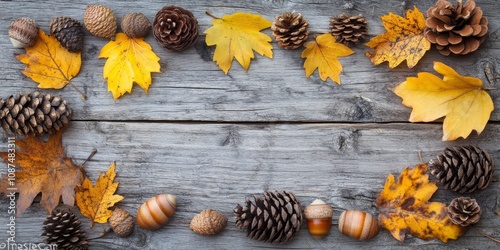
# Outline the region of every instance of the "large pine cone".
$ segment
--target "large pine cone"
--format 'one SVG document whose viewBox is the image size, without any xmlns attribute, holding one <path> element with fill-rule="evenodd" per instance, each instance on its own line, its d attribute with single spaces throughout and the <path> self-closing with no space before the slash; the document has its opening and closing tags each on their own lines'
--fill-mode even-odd
<svg viewBox="0 0 500 250">
<path fill-rule="evenodd" d="M 461 193 L 469 193 L 486 188 L 492 180 L 494 167 L 494 164 L 492 159 L 488 152 L 470 144 L 469 146 L 455 147 L 446 148 L 442 153 L 437 156 L 437 160 L 430 160 L 430 173 L 435 176 L 445 189 L 449 189 Z"/>
<path fill-rule="evenodd" d="M 308 24 L 307 19 L 303 18 L 302 14 L 293 12 L 288 12 L 276 17 L 271 27 L 273 33 L 272 33 L 278 45 L 279 46 L 285 49 L 295 49 L 301 46 L 307 39 L 310 32 L 308 28 Z"/>
<path fill-rule="evenodd" d="M 452 200 L 452 201 L 448 207 L 448 213 L 453 223 L 461 226 L 465 227 L 478 222 L 480 218 L 481 210 L 478 204 L 475 199 L 472 199 L 468 197 L 460 197 Z"/>
<path fill-rule="evenodd" d="M 430 7 L 427 12 L 426 27 L 424 33 L 428 40 L 435 45 L 440 53 L 447 56 L 451 54 L 464 55 L 474 51 L 484 42 L 488 29 L 488 20 L 483 15 L 481 8 L 476 6 L 475 0 L 467 0 L 465 4 L 458 0 L 456 6 L 449 2 L 444 0 L 438 0 L 435 6 Z"/>
<path fill-rule="evenodd" d="M 54 34 L 55 38 L 59 41 L 61 45 L 71 52 L 77 53 L 82 51 L 83 49 L 84 32 L 81 23 L 74 19 L 67 17 L 58 17 L 53 19 L 50 23 L 50 28 L 51 34 Z"/>
<path fill-rule="evenodd" d="M 181 51 L 195 44 L 198 38 L 198 23 L 192 12 L 181 7 L 175 6 L 164 6 L 155 16 L 153 23 L 153 34 L 157 41 L 166 49 L 170 51 Z"/>
<path fill-rule="evenodd" d="M 34 92 L 29 94 L 20 95 L 16 97 L 12 96 L 6 99 L 0 99 L 0 120 L 4 129 L 18 135 L 36 136 L 45 133 L 51 134 L 61 129 L 69 123 L 72 115 L 72 110 L 60 96 L 53 96 L 49 94 L 41 94 L 38 92 Z"/>
<path fill-rule="evenodd" d="M 368 30 L 368 22 L 362 15 L 350 16 L 344 13 L 337 16 L 330 17 L 330 32 L 335 38 L 337 42 L 342 43 L 347 46 L 350 46 L 358 43 L 362 41 Z"/>
<path fill-rule="evenodd" d="M 44 224 L 42 235 L 45 237 L 45 243 L 52 245 L 53 244 L 57 245 L 57 249 L 74 250 L 84 250 L 88 249 L 87 234 L 85 230 L 81 228 L 81 223 L 76 215 L 69 211 L 54 210 L 46 219 L 43 224 Z"/>
<path fill-rule="evenodd" d="M 245 207 L 238 204 L 234 210 L 236 221 L 236 226 L 240 228 L 246 228 L 248 237 L 264 242 L 279 243 L 285 243 L 292 239 L 299 230 L 303 220 L 301 205 L 293 193 L 284 191 L 280 192 L 277 191 L 273 192 L 265 192 L 263 199 L 254 195 L 255 205 L 247 197 Z"/>
</svg>

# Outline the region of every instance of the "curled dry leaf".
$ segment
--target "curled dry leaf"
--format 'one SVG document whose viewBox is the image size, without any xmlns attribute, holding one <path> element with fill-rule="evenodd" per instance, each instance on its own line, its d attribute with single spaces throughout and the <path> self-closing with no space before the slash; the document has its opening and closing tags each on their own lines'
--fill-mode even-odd
<svg viewBox="0 0 500 250">
<path fill-rule="evenodd" d="M 407 233 L 422 239 L 426 239 L 437 238 L 446 243 L 450 239 L 456 239 L 465 232 L 462 227 L 454 224 L 449 217 L 446 204 L 435 202 L 429 202 L 429 200 L 437 189 L 436 183 L 430 183 L 426 172 L 427 168 L 427 164 L 420 164 L 411 169 L 407 168 L 403 170 L 397 182 L 395 182 L 394 175 L 390 174 L 387 179 L 383 189 L 378 196 L 376 202 L 379 208 L 379 222 L 382 227 L 390 231 L 394 238 L 403 242 Z"/>
<path fill-rule="evenodd" d="M 0 157 L 9 164 L 16 165 L 15 181 L 9 180 L 8 175 L 2 175 L 0 183 L 0 192 L 10 195 L 14 195 L 11 188 L 16 188 L 19 194 L 19 198 L 17 202 L 17 214 L 20 215 L 29 207 L 38 193 L 42 193 L 40 204 L 50 213 L 58 204 L 61 196 L 63 203 L 70 206 L 74 206 L 75 196 L 74 186 L 82 184 L 83 174 L 79 166 L 73 163 L 72 159 L 66 156 L 65 151 L 62 145 L 62 135 L 64 130 L 60 130 L 49 137 L 47 143 L 35 137 L 26 137 L 15 142 L 18 149 L 15 153 L 15 158 L 10 157 L 8 152 L 1 152 Z"/>
</svg>

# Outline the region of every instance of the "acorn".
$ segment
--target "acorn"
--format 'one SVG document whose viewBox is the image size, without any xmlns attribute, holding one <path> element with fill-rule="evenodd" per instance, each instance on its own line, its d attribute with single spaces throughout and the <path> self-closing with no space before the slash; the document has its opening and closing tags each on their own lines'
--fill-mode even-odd
<svg viewBox="0 0 500 250">
<path fill-rule="evenodd" d="M 93 35 L 98 37 L 107 38 L 111 38 L 115 36 L 117 27 L 117 22 L 116 17 L 113 11 L 109 8 L 103 5 L 88 5 L 84 13 L 84 24 L 87 30 Z"/>
<path fill-rule="evenodd" d="M 33 46 L 36 42 L 38 34 L 39 28 L 38 24 L 32 19 L 27 17 L 22 17 L 14 20 L 9 27 L 8 31 L 8 35 L 12 43 L 14 48 L 23 48 Z"/>
<path fill-rule="evenodd" d="M 84 33 L 82 24 L 76 20 L 69 17 L 57 17 L 52 19 L 49 25 L 50 27 L 50 31 L 63 47 L 69 51 L 75 53 L 82 52 L 83 48 Z"/>
<path fill-rule="evenodd" d="M 190 229 L 195 232 L 202 235 L 214 235 L 222 232 L 226 225 L 228 220 L 226 216 L 219 212 L 211 209 L 207 209 L 194 216 L 190 223 Z"/>
<path fill-rule="evenodd" d="M 136 217 L 137 223 L 141 228 L 151 230 L 155 230 L 159 228 L 163 225 L 167 224 L 170 219 L 175 214 L 176 206 L 176 196 L 168 194 L 160 194 L 156 196 L 151 198 L 140 206 Z"/>
<path fill-rule="evenodd" d="M 343 234 L 359 240 L 366 240 L 370 239 L 374 237 L 378 234 L 379 230 L 378 221 L 370 214 L 363 211 L 355 210 L 346 210 L 340 215 L 338 225 L 339 231 Z"/>
<path fill-rule="evenodd" d="M 121 21 L 121 28 L 122 30 L 128 37 L 133 38 L 145 37 L 149 32 L 152 26 L 151 23 L 145 15 L 141 13 L 126 13 L 128 14 L 124 15 Z"/>
<path fill-rule="evenodd" d="M 129 212 L 123 209 L 119 208 L 115 208 L 113 211 L 111 216 L 108 221 L 110 226 L 114 233 L 121 237 L 125 237 L 129 236 L 132 232 L 134 227 L 133 219 Z"/>
<path fill-rule="evenodd" d="M 309 232 L 313 237 L 318 238 L 322 238 L 328 235 L 331 228 L 331 225 L 333 213 L 333 209 L 323 201 L 319 199 L 316 199 L 308 206 L 304 210 L 304 214 L 306 219 Z"/>
</svg>

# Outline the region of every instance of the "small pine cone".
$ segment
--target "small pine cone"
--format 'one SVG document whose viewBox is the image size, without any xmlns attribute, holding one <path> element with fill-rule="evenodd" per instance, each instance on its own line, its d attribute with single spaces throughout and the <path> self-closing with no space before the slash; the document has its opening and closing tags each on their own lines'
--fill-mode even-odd
<svg viewBox="0 0 500 250">
<path fill-rule="evenodd" d="M 161 46 L 170 51 L 181 51 L 195 44 L 198 38 L 198 21 L 190 11 L 178 6 L 166 6 L 156 13 L 153 23 L 153 35 Z"/>
<path fill-rule="evenodd" d="M 117 27 L 116 17 L 113 11 L 109 8 L 103 5 L 88 5 L 84 13 L 84 24 L 88 31 L 93 35 L 99 37 L 106 38 L 110 38 L 114 37 L 116 33 Z"/>
<path fill-rule="evenodd" d="M 294 49 L 298 48 L 306 41 L 308 37 L 310 32 L 308 28 L 309 24 L 305 18 L 303 18 L 302 14 L 293 12 L 283 13 L 282 15 L 276 16 L 275 20 L 272 24 L 271 28 L 273 32 L 273 35 L 278 45 L 279 46 L 285 49 Z"/>
<path fill-rule="evenodd" d="M 478 222 L 480 218 L 481 211 L 480 207 L 476 201 L 477 200 L 467 197 L 460 197 L 452 200 L 452 201 L 448 207 L 448 213 L 453 223 L 461 226 L 466 227 L 470 225 Z"/>
<path fill-rule="evenodd" d="M 54 244 L 57 245 L 57 249 L 76 250 L 84 250 L 88 249 L 87 234 L 85 230 L 81 228 L 81 223 L 76 215 L 69 211 L 54 210 L 46 219 L 43 224 L 44 224 L 42 235 L 45 237 L 45 243 L 50 245 Z"/>
<path fill-rule="evenodd" d="M 445 189 L 449 189 L 461 193 L 469 193 L 486 188 L 492 180 L 494 167 L 494 164 L 492 159 L 488 152 L 470 144 L 469 146 L 453 147 L 446 148 L 442 153 L 437 156 L 437 160 L 430 160 L 430 173 L 435 176 Z"/>
<path fill-rule="evenodd" d="M 41 94 L 37 91 L 32 93 L 20 95 L 16 97 L 11 96 L 6 99 L 0 99 L 0 119 L 2 127 L 7 131 L 10 131 L 17 135 L 36 136 L 46 133 L 51 134 L 60 130 L 69 123 L 72 115 L 72 110 L 65 101 L 59 96 L 53 96 L 49 94 Z"/>
<path fill-rule="evenodd" d="M 284 191 L 281 192 L 276 191 L 272 192 L 264 192 L 264 198 L 262 199 L 254 194 L 255 205 L 247 197 L 245 207 L 238 204 L 234 210 L 237 228 L 246 228 L 248 237 L 264 242 L 279 243 L 285 243 L 292 239 L 299 230 L 303 220 L 302 209 L 299 202 L 293 193 Z"/>
<path fill-rule="evenodd" d="M 447 56 L 451 54 L 464 55 L 474 51 L 484 42 L 488 29 L 488 22 L 487 18 L 483 16 L 483 13 L 480 7 L 476 7 L 475 0 L 466 0 L 465 4 L 458 0 L 456 6 L 445 0 L 438 0 L 435 6 L 430 7 L 427 12 L 426 27 L 424 34 L 429 41 L 434 44 L 440 53 Z"/>
<path fill-rule="evenodd" d="M 330 17 L 330 33 L 336 38 L 337 42 L 342 43 L 347 46 L 350 46 L 362 41 L 368 30 L 368 21 L 360 14 L 356 16 L 350 16 L 344 13 L 337 16 Z"/>
<path fill-rule="evenodd" d="M 83 42 L 84 36 L 83 27 L 80 22 L 74 19 L 67 17 L 58 17 L 53 19 L 50 23 L 50 28 L 51 34 L 53 34 L 60 44 L 69 51 L 75 53 L 81 52 L 83 49 Z"/>
</svg>

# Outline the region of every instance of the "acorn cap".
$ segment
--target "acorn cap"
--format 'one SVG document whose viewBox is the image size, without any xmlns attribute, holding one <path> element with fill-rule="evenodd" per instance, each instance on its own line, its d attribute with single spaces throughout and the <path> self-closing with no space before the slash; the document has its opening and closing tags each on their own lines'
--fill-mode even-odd
<svg viewBox="0 0 500 250">
<path fill-rule="evenodd" d="M 105 38 L 111 38 L 115 36 L 117 27 L 117 22 L 116 17 L 113 11 L 109 8 L 105 6 L 101 5 L 88 5 L 84 13 L 84 24 L 86 28 L 92 35 Z"/>
<path fill-rule="evenodd" d="M 308 206 L 304 209 L 304 214 L 307 220 L 308 219 L 331 218 L 333 215 L 333 209 L 327 204 L 323 201 L 319 199 L 316 199 Z"/>
<path fill-rule="evenodd" d="M 111 228 L 114 232 L 116 234 L 121 237 L 125 237 L 129 236 L 132 232 L 134 228 L 133 218 L 132 217 L 126 210 L 119 208 L 115 208 L 113 211 L 111 216 L 108 221 Z"/>
<path fill-rule="evenodd" d="M 128 14 L 124 15 L 121 21 L 121 27 L 122 31 L 129 37 L 132 38 L 145 37 L 149 32 L 152 26 L 151 23 L 145 15 L 141 13 L 126 13 Z"/>
<path fill-rule="evenodd" d="M 27 17 L 21 17 L 13 21 L 9 27 L 8 32 L 9 37 L 12 43 L 14 48 L 23 48 L 31 46 L 35 44 L 38 34 L 39 27 L 36 22 L 32 19 Z"/>
<path fill-rule="evenodd" d="M 204 235 L 214 235 L 219 233 L 223 230 L 227 223 L 227 217 L 217 211 L 211 209 L 207 209 L 194 216 L 190 223 L 190 229 L 199 234 Z"/>
</svg>

